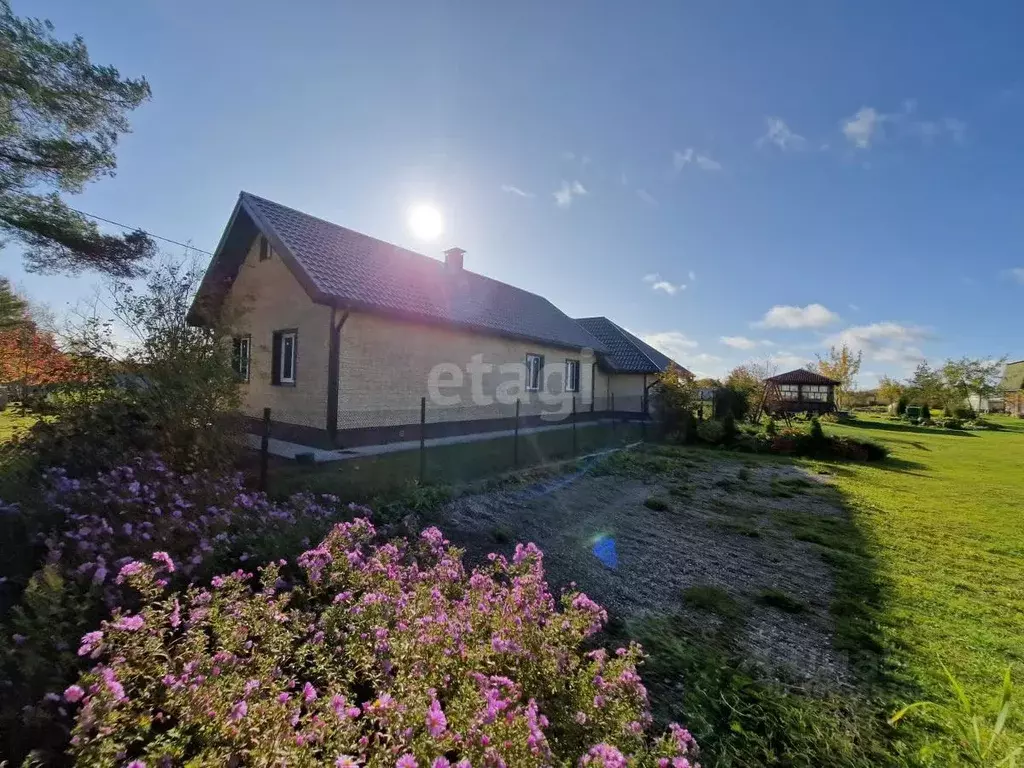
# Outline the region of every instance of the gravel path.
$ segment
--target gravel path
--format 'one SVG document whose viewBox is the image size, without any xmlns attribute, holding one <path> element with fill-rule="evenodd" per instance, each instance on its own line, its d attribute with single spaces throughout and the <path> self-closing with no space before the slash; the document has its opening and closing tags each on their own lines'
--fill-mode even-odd
<svg viewBox="0 0 1024 768">
<path fill-rule="evenodd" d="M 572 582 L 622 619 L 688 610 L 681 597 L 684 589 L 698 584 L 721 587 L 742 604 L 745 612 L 735 640 L 760 664 L 786 678 L 834 686 L 850 677 L 842 658 L 832 649 L 828 610 L 832 589 L 832 574 L 813 545 L 793 539 L 784 526 L 772 520 L 772 511 L 798 510 L 821 515 L 846 514 L 826 494 L 806 493 L 783 499 L 771 495 L 772 482 L 802 477 L 815 484 L 820 481 L 792 466 L 744 466 L 739 460 L 717 458 L 645 480 L 590 471 L 528 488 L 466 496 L 451 502 L 442 512 L 446 534 L 466 550 L 471 563 L 491 551 L 509 552 L 517 541 L 534 541 L 545 553 L 545 567 L 553 589 Z M 765 588 L 779 589 L 807 606 L 801 613 L 789 613 L 759 604 L 754 598 Z M 653 495 L 671 505 L 665 510 L 649 509 L 643 502 Z M 609 541 L 614 542 L 615 564 L 608 562 Z M 699 620 L 714 623 L 703 610 Z M 685 496 L 677 490 L 684 483 Z"/>
</svg>

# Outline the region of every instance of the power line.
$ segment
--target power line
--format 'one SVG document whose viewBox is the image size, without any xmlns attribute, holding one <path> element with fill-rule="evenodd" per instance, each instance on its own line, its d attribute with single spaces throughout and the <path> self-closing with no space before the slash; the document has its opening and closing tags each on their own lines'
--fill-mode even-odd
<svg viewBox="0 0 1024 768">
<path fill-rule="evenodd" d="M 131 231 L 140 231 L 150 237 L 182 247 L 186 248 L 208 255 L 213 255 L 211 252 L 168 238 L 145 231 L 140 228 L 127 225 L 93 214 L 68 206 L 70 210 L 85 216 Z"/>
</svg>

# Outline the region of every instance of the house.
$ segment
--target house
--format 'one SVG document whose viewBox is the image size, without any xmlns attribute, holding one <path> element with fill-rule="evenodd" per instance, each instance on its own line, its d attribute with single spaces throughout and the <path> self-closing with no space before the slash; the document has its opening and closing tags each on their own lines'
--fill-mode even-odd
<svg viewBox="0 0 1024 768">
<path fill-rule="evenodd" d="M 1007 363 L 1003 377 L 997 388 L 1002 392 L 1002 400 L 1003 410 L 1007 413 L 1024 419 L 1024 360 Z"/>
<path fill-rule="evenodd" d="M 598 357 L 594 380 L 595 398 L 603 398 L 617 410 L 635 411 L 639 410 L 647 412 L 651 393 L 659 375 L 673 365 L 684 375 L 692 377 L 692 373 L 679 364 L 605 317 L 577 318 L 576 322 L 600 342 L 607 351 Z"/>
<path fill-rule="evenodd" d="M 465 269 L 465 252 L 456 248 L 446 250 L 443 262 L 243 192 L 212 258 L 189 314 L 189 322 L 230 327 L 236 370 L 243 385 L 244 413 L 255 420 L 269 406 L 276 436 L 313 446 L 344 446 L 510 428 L 517 418 L 522 426 L 575 418 L 598 418 L 611 407 L 606 395 L 616 391 L 632 392 L 641 406 L 635 370 L 622 364 L 601 341 L 543 297 Z M 629 336 L 652 362 L 658 353 Z"/>
<path fill-rule="evenodd" d="M 769 415 L 800 413 L 805 412 L 815 414 L 835 411 L 835 387 L 841 383 L 821 374 L 803 369 L 796 369 L 766 379 L 765 410 Z"/>
</svg>

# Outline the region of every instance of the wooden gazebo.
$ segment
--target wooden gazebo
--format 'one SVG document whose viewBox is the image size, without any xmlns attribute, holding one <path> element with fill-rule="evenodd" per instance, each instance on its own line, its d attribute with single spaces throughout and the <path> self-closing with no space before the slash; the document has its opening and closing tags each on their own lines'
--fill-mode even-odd
<svg viewBox="0 0 1024 768">
<path fill-rule="evenodd" d="M 818 414 L 836 411 L 835 387 L 841 383 L 823 375 L 804 369 L 796 369 L 766 379 L 763 407 L 763 412 L 772 415 L 787 415 L 804 412 Z"/>
</svg>

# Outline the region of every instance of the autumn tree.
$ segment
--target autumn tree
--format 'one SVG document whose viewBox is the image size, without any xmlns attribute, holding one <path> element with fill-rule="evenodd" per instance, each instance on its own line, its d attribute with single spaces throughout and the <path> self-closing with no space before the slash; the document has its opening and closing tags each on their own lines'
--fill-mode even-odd
<svg viewBox="0 0 1024 768">
<path fill-rule="evenodd" d="M 887 376 L 880 377 L 877 392 L 879 399 L 889 404 L 896 403 L 904 393 L 906 389 L 904 385 L 898 381 Z"/>
<path fill-rule="evenodd" d="M 14 16 L 8 0 L 0 0 L 0 230 L 24 244 L 27 267 L 39 271 L 97 269 L 123 278 L 138 273 L 140 262 L 154 253 L 154 243 L 140 230 L 122 236 L 102 235 L 93 221 L 71 209 L 60 196 L 80 192 L 88 182 L 114 174 L 116 163 L 114 151 L 119 136 L 129 131 L 128 113 L 150 97 L 150 87 L 145 79 L 123 79 L 116 68 L 92 64 L 84 41 L 78 36 L 67 42 L 56 39 L 50 22 Z"/>
<path fill-rule="evenodd" d="M 765 380 L 777 374 L 777 366 L 769 355 L 762 360 L 750 361 L 731 370 L 725 380 L 724 385 L 732 393 L 732 397 L 742 398 L 745 404 L 743 408 L 731 407 L 734 415 L 741 411 L 740 415 L 749 415 L 753 421 L 757 421 L 760 416 L 759 408 L 764 398 L 765 386 Z"/>
<path fill-rule="evenodd" d="M 856 377 L 861 369 L 862 353 L 859 349 L 855 354 L 851 349 L 848 344 L 844 343 L 839 347 L 831 346 L 825 358 L 818 354 L 816 367 L 821 374 L 839 383 L 835 388 L 835 395 L 836 407 L 841 410 L 845 407 L 845 395 L 856 387 Z"/>
</svg>

